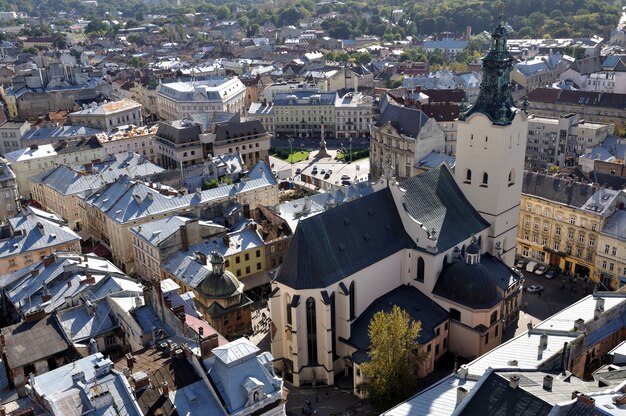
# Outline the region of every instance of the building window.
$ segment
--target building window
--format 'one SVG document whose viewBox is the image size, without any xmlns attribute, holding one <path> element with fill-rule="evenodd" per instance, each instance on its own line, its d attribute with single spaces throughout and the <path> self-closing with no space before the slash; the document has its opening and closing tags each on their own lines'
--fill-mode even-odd
<svg viewBox="0 0 626 416">
<path fill-rule="evenodd" d="M 561 235 L 561 228 L 560 226 L 556 226 L 555 230 L 555 234 L 557 235 Z"/>
<path fill-rule="evenodd" d="M 261 254 L 260 250 L 256 250 L 256 256 L 258 259 L 261 255 Z"/>
<path fill-rule="evenodd" d="M 605 245 L 604 253 L 605 252 L 607 254 L 609 253 L 610 249 L 610 245 Z"/>
<path fill-rule="evenodd" d="M 484 172 L 482 176 L 482 182 L 481 186 L 486 187 L 488 186 L 488 173 Z"/>
<path fill-rule="evenodd" d="M 424 281 L 425 267 L 425 263 L 422 257 L 418 257 L 417 271 L 417 275 L 416 280 L 423 283 Z"/>
<path fill-rule="evenodd" d="M 611 254 L 613 255 L 611 256 L 616 256 L 617 254 L 617 247 L 613 246 L 612 249 Z"/>
<path fill-rule="evenodd" d="M 288 294 L 286 297 L 286 315 L 287 323 L 288 325 L 292 325 L 292 315 L 291 298 Z"/>
<path fill-rule="evenodd" d="M 485 345 L 488 345 L 489 341 L 489 333 L 486 333 L 485 340 Z"/>
<path fill-rule="evenodd" d="M 579 234 L 579 236 L 578 240 L 580 243 L 584 243 L 585 241 L 585 235 L 583 234 Z"/>
<path fill-rule="evenodd" d="M 490 325 L 495 323 L 497 320 L 497 311 L 495 311 L 491 314 L 490 319 Z"/>
<path fill-rule="evenodd" d="M 609 263 L 609 271 L 613 271 L 614 269 L 614 263 Z"/>
<path fill-rule="evenodd" d="M 245 253 L 245 260 L 248 261 L 250 257 L 249 254 L 250 253 Z"/>
<path fill-rule="evenodd" d="M 350 319 L 354 319 L 356 316 L 356 304 L 355 289 L 355 285 L 354 281 L 352 281 L 349 287 L 349 299 L 350 303 L 349 307 Z"/>
<path fill-rule="evenodd" d="M 589 245 L 593 247 L 595 244 L 595 238 L 594 236 L 590 236 L 589 239 Z"/>
<path fill-rule="evenodd" d="M 510 186 L 514 185 L 515 181 L 515 172 L 516 171 L 512 170 L 509 172 L 508 181 L 508 186 Z"/>
<path fill-rule="evenodd" d="M 569 220 L 570 224 L 575 225 L 576 221 L 576 217 L 575 216 L 571 216 Z"/>
<path fill-rule="evenodd" d="M 240 264 L 240 256 L 236 256 L 235 258 L 236 262 L 236 264 Z"/>
<path fill-rule="evenodd" d="M 470 169 L 467 169 L 466 174 L 465 184 L 466 183 L 471 183 L 472 175 L 472 173 Z"/>
<path fill-rule="evenodd" d="M 317 352 L 316 329 L 316 307 L 314 298 L 309 297 L 306 302 L 306 311 L 307 333 L 308 359 L 308 364 L 317 364 Z"/>
<path fill-rule="evenodd" d="M 531 203 L 527 203 L 526 208 L 527 211 L 530 212 L 532 211 L 532 205 Z"/>
<path fill-rule="evenodd" d="M 257 263 L 256 268 L 256 270 L 261 270 L 262 268 L 262 267 L 261 263 Z"/>
</svg>

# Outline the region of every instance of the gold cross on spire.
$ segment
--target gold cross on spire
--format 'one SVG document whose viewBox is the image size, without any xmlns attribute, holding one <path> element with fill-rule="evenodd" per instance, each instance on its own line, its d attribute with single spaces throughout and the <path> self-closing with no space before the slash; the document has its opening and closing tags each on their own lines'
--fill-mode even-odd
<svg viewBox="0 0 626 416">
<path fill-rule="evenodd" d="M 499 18 L 499 22 L 502 27 L 504 23 L 504 14 L 505 4 L 504 0 L 501 0 L 499 8 L 500 8 Z"/>
</svg>

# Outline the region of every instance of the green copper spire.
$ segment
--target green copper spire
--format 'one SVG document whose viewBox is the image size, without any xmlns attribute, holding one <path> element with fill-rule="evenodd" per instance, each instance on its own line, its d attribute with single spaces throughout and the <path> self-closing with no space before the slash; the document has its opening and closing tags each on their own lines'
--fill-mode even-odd
<svg viewBox="0 0 626 416">
<path fill-rule="evenodd" d="M 499 24 L 492 34 L 492 44 L 489 52 L 483 59 L 483 77 L 478 97 L 475 103 L 465 111 L 460 112 L 459 119 L 464 120 L 474 113 L 482 113 L 489 117 L 493 124 L 500 125 L 509 125 L 515 116 L 517 109 L 511 94 L 510 73 L 513 67 L 513 58 L 507 48 L 507 34 L 503 22 L 503 15 L 501 11 Z"/>
</svg>

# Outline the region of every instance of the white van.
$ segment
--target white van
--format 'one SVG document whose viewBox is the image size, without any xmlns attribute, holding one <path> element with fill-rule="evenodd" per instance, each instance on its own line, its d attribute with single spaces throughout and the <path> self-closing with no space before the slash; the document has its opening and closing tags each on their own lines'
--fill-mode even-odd
<svg viewBox="0 0 626 416">
<path fill-rule="evenodd" d="M 537 268 L 538 267 L 538 263 L 534 261 L 530 261 L 526 266 L 526 271 L 529 272 L 533 273 Z"/>
</svg>

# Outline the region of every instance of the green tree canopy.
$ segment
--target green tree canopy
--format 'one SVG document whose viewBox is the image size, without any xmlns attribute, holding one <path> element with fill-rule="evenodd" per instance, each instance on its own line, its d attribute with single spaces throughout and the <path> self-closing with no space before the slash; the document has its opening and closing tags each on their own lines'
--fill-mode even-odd
<svg viewBox="0 0 626 416">
<path fill-rule="evenodd" d="M 413 320 L 406 312 L 395 305 L 390 313 L 380 311 L 375 314 L 369 324 L 370 350 L 370 361 L 360 366 L 366 381 L 359 387 L 367 393 L 372 404 L 379 410 L 384 410 L 404 400 L 414 392 L 416 384 L 418 369 L 425 357 L 418 352 L 418 338 L 421 331 L 421 323 Z"/>
</svg>

